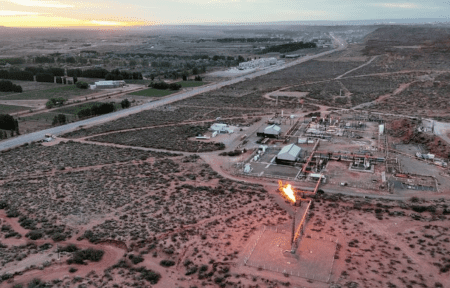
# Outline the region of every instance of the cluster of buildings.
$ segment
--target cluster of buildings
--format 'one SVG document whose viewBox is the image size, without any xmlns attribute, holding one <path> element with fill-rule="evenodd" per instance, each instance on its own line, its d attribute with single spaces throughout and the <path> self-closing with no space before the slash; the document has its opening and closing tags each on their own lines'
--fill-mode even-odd
<svg viewBox="0 0 450 288">
<path fill-rule="evenodd" d="M 239 63 L 239 65 L 238 69 L 240 70 L 256 68 L 262 68 L 277 64 L 277 59 L 273 57 L 269 58 L 264 58 L 256 59 L 251 61 L 243 62 Z"/>
<path fill-rule="evenodd" d="M 428 154 L 423 154 L 419 152 L 416 152 L 416 156 L 417 158 L 427 160 L 433 162 L 433 164 L 438 166 L 447 167 L 447 163 L 442 159 L 438 158 L 436 158 L 434 154 L 426 153 Z"/>
</svg>

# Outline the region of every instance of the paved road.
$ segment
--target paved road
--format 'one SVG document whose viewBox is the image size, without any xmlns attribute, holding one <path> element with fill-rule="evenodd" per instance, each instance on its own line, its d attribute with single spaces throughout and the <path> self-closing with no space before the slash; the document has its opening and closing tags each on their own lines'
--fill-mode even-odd
<svg viewBox="0 0 450 288">
<path fill-rule="evenodd" d="M 82 126 L 86 126 L 97 125 L 146 110 L 165 105 L 173 102 L 178 101 L 203 93 L 219 89 L 223 87 L 257 77 L 264 75 L 306 62 L 312 59 L 324 56 L 346 48 L 347 44 L 340 39 L 334 38 L 338 48 L 311 56 L 307 56 L 283 65 L 271 67 L 266 69 L 249 74 L 226 81 L 201 87 L 188 91 L 184 91 L 162 99 L 126 109 L 111 113 L 76 122 L 28 134 L 23 135 L 1 142 L 0 143 L 0 151 L 16 147 L 34 141 L 38 141 L 43 139 L 45 134 L 60 135 L 74 130 Z"/>
</svg>

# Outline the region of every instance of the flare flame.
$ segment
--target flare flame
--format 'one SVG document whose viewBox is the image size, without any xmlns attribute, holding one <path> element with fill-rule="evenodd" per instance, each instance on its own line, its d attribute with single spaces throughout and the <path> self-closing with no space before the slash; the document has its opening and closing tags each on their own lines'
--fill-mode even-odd
<svg viewBox="0 0 450 288">
<path fill-rule="evenodd" d="M 294 189 L 292 188 L 291 184 L 286 183 L 284 186 L 281 180 L 278 181 L 279 186 L 279 190 L 283 192 L 288 198 L 290 200 L 294 203 L 296 202 L 295 193 Z"/>
</svg>

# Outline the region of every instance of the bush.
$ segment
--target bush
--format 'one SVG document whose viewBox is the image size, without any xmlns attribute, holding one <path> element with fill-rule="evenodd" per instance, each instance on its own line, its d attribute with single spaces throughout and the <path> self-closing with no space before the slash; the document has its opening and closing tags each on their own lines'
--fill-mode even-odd
<svg viewBox="0 0 450 288">
<path fill-rule="evenodd" d="M 62 247 L 58 249 L 58 252 L 71 252 L 69 253 L 75 252 L 79 250 L 76 245 L 72 244 L 67 245 L 66 247 Z"/>
<path fill-rule="evenodd" d="M 136 256 L 132 254 L 127 257 L 131 260 L 131 261 L 133 264 L 137 264 L 144 261 L 143 257 L 139 255 Z"/>
<path fill-rule="evenodd" d="M 82 70 L 80 69 L 68 69 L 67 72 L 67 76 L 72 77 L 81 77 L 82 75 Z"/>
<path fill-rule="evenodd" d="M 121 106 L 123 109 L 128 108 L 132 105 L 131 104 L 129 100 L 127 99 L 125 99 L 121 101 Z"/>
<path fill-rule="evenodd" d="M 85 82 L 80 81 L 79 83 L 77 80 L 76 85 L 77 87 L 81 89 L 87 89 L 89 88 L 89 84 Z M 74 81 L 75 83 L 75 79 L 74 77 Z"/>
<path fill-rule="evenodd" d="M 47 71 L 47 73 L 52 74 L 55 76 L 64 76 L 65 74 L 65 72 L 63 68 L 48 68 Z"/>
<path fill-rule="evenodd" d="M 23 91 L 21 86 L 20 85 L 16 85 L 11 82 L 12 81 L 1 80 L 0 83 L 0 92 L 16 92 L 20 93 Z"/>
<path fill-rule="evenodd" d="M 83 233 L 84 238 L 88 239 L 90 241 L 88 242 L 94 243 L 98 242 L 100 239 L 90 230 L 86 230 L 84 234 Z"/>
<path fill-rule="evenodd" d="M 83 118 L 90 117 L 92 115 L 91 110 L 90 108 L 86 108 L 81 110 L 77 113 L 78 118 Z"/>
<path fill-rule="evenodd" d="M 30 282 L 28 283 L 27 287 L 30 288 L 43 288 L 47 287 L 46 283 L 41 281 L 40 279 L 36 278 L 34 279 Z"/>
<path fill-rule="evenodd" d="M 0 79 L 9 79 L 10 75 L 9 77 L 9 72 L 6 70 L 0 70 Z"/>
<path fill-rule="evenodd" d="M 7 202 L 2 200 L 1 202 L 0 200 L 0 209 L 7 209 L 8 207 L 8 203 Z"/>
<path fill-rule="evenodd" d="M 70 273 L 76 273 L 74 272 L 78 271 L 78 269 L 74 267 L 70 267 L 69 270 Z"/>
<path fill-rule="evenodd" d="M 11 115 L 7 114 L 0 114 L 0 129 L 7 130 L 15 130 L 16 128 L 17 123 Z"/>
<path fill-rule="evenodd" d="M 9 78 L 7 79 L 15 80 L 32 81 L 34 81 L 34 74 L 28 71 L 12 71 L 10 72 L 9 73 Z"/>
<path fill-rule="evenodd" d="M 174 266 L 175 264 L 175 262 L 171 260 L 161 260 L 160 263 L 161 266 L 166 267 Z"/>
<path fill-rule="evenodd" d="M 99 262 L 104 254 L 104 250 L 98 250 L 91 248 L 87 248 L 89 249 L 81 250 L 77 251 L 74 253 L 72 258 L 67 260 L 68 265 L 69 264 L 74 264 L 72 263 L 79 264 L 87 264 L 83 261 L 87 260 L 95 262 Z"/>
<path fill-rule="evenodd" d="M 30 239 L 33 240 L 37 240 L 43 237 L 43 233 L 39 230 L 34 230 L 29 232 L 25 235 L 25 236 Z"/>
<path fill-rule="evenodd" d="M 82 77 L 91 78 L 105 78 L 105 76 L 110 72 L 105 69 L 99 68 L 95 69 L 90 69 L 83 71 L 82 72 Z"/>
<path fill-rule="evenodd" d="M 45 73 L 45 70 L 41 67 L 25 67 L 24 71 L 26 71 L 32 73 L 34 75 L 38 74 L 39 73 Z"/>
<path fill-rule="evenodd" d="M 20 215 L 20 214 L 17 210 L 13 209 L 9 209 L 7 212 L 7 216 L 8 218 L 12 218 L 19 217 Z"/>
<path fill-rule="evenodd" d="M 116 111 L 115 110 L 115 106 L 114 103 L 103 103 L 99 104 L 96 104 L 91 107 L 91 114 L 94 115 L 101 115 Z"/>
<path fill-rule="evenodd" d="M 183 86 L 180 84 L 176 83 L 173 83 L 169 84 L 169 89 L 172 90 L 178 90 Z"/>
<path fill-rule="evenodd" d="M 54 117 L 52 123 L 52 125 L 61 125 L 66 124 L 67 119 L 65 114 L 59 114 L 55 116 Z"/>
<path fill-rule="evenodd" d="M 56 242 L 61 241 L 67 240 L 66 239 L 66 235 L 62 233 L 57 233 L 59 232 L 55 233 L 52 236 L 52 240 Z"/>
<path fill-rule="evenodd" d="M 45 82 L 54 83 L 54 75 L 49 73 L 38 73 L 36 76 L 36 81 L 39 82 Z"/>
<path fill-rule="evenodd" d="M 155 89 L 164 90 L 169 89 L 169 84 L 165 83 L 166 82 L 160 81 L 162 82 L 152 83 L 148 86 L 151 87 Z"/>
<path fill-rule="evenodd" d="M 46 108 L 50 109 L 56 106 L 59 106 L 57 107 L 63 106 L 67 99 L 60 97 L 58 98 L 52 98 L 46 102 Z"/>
<path fill-rule="evenodd" d="M 152 270 L 145 269 L 144 267 L 141 267 L 135 270 L 142 273 L 141 274 L 142 278 L 143 278 L 152 284 L 157 284 L 161 277 L 161 276 L 159 273 Z"/>
</svg>

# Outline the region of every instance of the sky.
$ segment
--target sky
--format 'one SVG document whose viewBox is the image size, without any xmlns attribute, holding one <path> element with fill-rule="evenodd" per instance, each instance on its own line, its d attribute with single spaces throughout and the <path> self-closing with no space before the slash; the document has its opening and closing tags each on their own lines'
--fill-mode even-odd
<svg viewBox="0 0 450 288">
<path fill-rule="evenodd" d="M 446 22 L 450 14 L 450 1 L 422 0 L 404 1 L 339 0 L 193 0 L 72 0 L 0 0 L 0 26 L 15 27 L 50 27 L 59 28 L 82 27 L 121 27 L 175 24 L 207 24 L 260 23 L 282 21 L 313 21 L 317 20 L 334 21 L 361 20 L 394 19 L 442 18 Z"/>
</svg>

